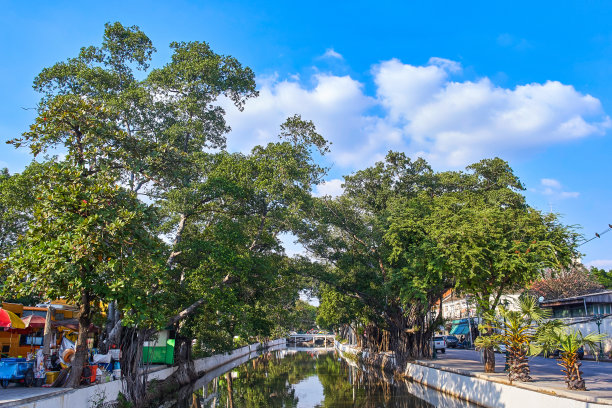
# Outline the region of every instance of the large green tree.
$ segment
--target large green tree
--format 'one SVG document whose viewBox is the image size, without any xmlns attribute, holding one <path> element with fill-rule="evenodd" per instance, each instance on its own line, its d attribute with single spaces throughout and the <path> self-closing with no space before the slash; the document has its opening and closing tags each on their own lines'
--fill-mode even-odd
<svg viewBox="0 0 612 408">
<path fill-rule="evenodd" d="M 278 306 L 287 303 L 294 305 L 298 296 L 299 284 L 292 277 L 292 265 L 284 254 L 280 239 L 281 234 L 292 230 L 300 218 L 300 214 L 309 203 L 311 186 L 319 182 L 325 170 L 313 162 L 313 151 L 326 152 L 327 142 L 315 132 L 314 126 L 298 117 L 292 117 L 281 127 L 281 141 L 257 147 L 249 155 L 222 153 L 208 155 L 202 163 L 203 174 L 190 185 L 189 189 L 169 193 L 163 207 L 169 211 L 168 220 L 178 219 L 182 227 L 180 240 L 176 240 L 173 250 L 172 267 L 181 296 L 176 296 L 177 303 L 183 309 L 174 317 L 174 323 L 192 314 L 198 314 L 198 307 L 206 306 L 201 311 L 214 309 L 216 315 L 222 314 L 229 318 L 225 338 L 230 339 L 241 327 L 230 322 L 248 322 L 247 315 L 253 316 L 259 328 L 251 333 L 265 335 L 265 325 L 261 316 L 278 313 Z M 197 206 L 195 210 L 184 213 L 177 212 L 186 204 Z"/>
<path fill-rule="evenodd" d="M 436 248 L 444 257 L 456 289 L 464 294 L 472 296 L 483 316 L 493 314 L 504 293 L 525 289 L 546 268 L 558 268 L 570 264 L 576 255 L 576 243 L 579 236 L 561 223 L 555 214 L 545 214 L 529 206 L 520 192 L 525 189 L 507 163 L 499 158 L 483 160 L 468 167 L 469 173 L 452 174 L 457 186 L 436 198 L 433 212 L 428 220 L 430 235 L 436 243 Z M 485 367 L 487 371 L 494 370 L 494 356 L 492 348 L 485 348 Z"/>
<path fill-rule="evenodd" d="M 35 293 L 46 299 L 64 297 L 79 307 L 79 332 L 76 355 L 68 386 L 78 386 L 82 367 L 87 357 L 87 339 L 92 317 L 92 306 L 99 302 L 120 299 L 134 303 L 134 296 L 113 292 L 122 287 L 131 294 L 139 286 L 130 282 L 139 270 L 144 281 L 155 276 L 133 266 L 148 253 L 153 254 L 146 259 L 154 259 L 159 247 L 157 241 L 151 234 L 152 221 L 147 212 L 147 206 L 139 202 L 134 194 L 119 186 L 120 172 L 116 169 L 124 162 L 119 146 L 127 136 L 117 124 L 117 115 L 102 103 L 68 94 L 43 98 L 36 121 L 22 137 L 11 142 L 18 146 L 27 146 L 35 156 L 59 146 L 66 152 L 63 160 L 52 160 L 46 163 L 43 172 L 38 174 L 33 191 L 35 199 L 28 229 L 9 258 L 8 263 L 13 272 L 5 287 L 6 291 L 25 295 Z M 140 305 L 147 304 L 141 295 Z"/>
<path fill-rule="evenodd" d="M 315 257 L 323 260 L 318 268 L 314 267 L 307 273 L 323 282 L 339 295 L 324 297 L 321 310 L 327 310 L 327 300 L 344 303 L 345 308 L 366 321 L 364 346 L 374 350 L 389 347 L 394 351 L 399 365 L 409 358 L 429 355 L 429 339 L 436 324 L 427 316 L 431 306 L 450 284 L 444 274 L 444 264 L 431 249 L 432 245 L 423 232 L 422 217 L 429 211 L 428 204 L 436 187 L 436 177 L 428 165 L 421 159 L 413 161 L 400 153 L 389 153 L 385 161 L 345 177 L 344 194 L 334 199 L 327 197 L 316 200 L 309 222 L 301 232 L 300 240 Z M 359 302 L 349 305 L 349 297 Z"/>
</svg>

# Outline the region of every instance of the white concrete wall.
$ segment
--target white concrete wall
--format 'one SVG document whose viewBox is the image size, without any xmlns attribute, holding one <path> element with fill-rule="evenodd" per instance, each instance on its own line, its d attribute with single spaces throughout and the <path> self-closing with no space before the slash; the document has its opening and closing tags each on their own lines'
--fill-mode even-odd
<svg viewBox="0 0 612 408">
<path fill-rule="evenodd" d="M 595 398 L 591 399 L 595 402 L 578 401 L 574 399 L 549 394 L 544 390 L 540 392 L 536 390 L 537 386 L 531 385 L 525 385 L 525 387 L 533 387 L 533 390 L 500 383 L 425 366 L 421 364 L 412 364 L 408 363 L 404 375 L 416 382 L 450 395 L 481 405 L 487 408 L 520 408 L 543 407 L 566 408 L 610 408 L 610 405 L 597 403 Z M 335 341 L 335 347 L 342 352 L 356 353 L 360 350 Z M 362 355 L 367 358 L 367 351 Z M 421 393 L 426 392 L 421 389 Z"/>
<path fill-rule="evenodd" d="M 480 405 L 489 408 L 516 408 L 539 407 L 570 408 L 610 408 L 610 405 L 599 404 L 595 402 L 580 401 L 536 391 L 468 376 L 424 366 L 419 364 L 407 364 L 405 372 L 406 376 L 420 383 L 443 392 Z"/>
<path fill-rule="evenodd" d="M 228 353 L 213 356 L 200 359 L 194 362 L 195 370 L 198 374 L 212 370 L 218 367 L 250 353 L 257 351 L 259 347 L 271 347 L 286 344 L 286 339 L 282 338 L 268 342 L 264 344 L 256 343 L 234 350 Z"/>
<path fill-rule="evenodd" d="M 30 398 L 29 401 L 16 402 L 14 406 L 18 408 L 82 408 L 94 406 L 96 402 L 101 400 L 108 401 L 116 400 L 118 395 L 122 390 L 122 381 L 118 380 L 110 382 L 77 389 L 67 390 L 63 393 L 47 397 L 43 396 Z M 257 350 L 262 344 L 256 343 L 232 351 L 228 353 L 209 357 L 197 360 L 194 362 L 196 370 L 199 374 L 211 370 Z M 170 376 L 176 369 L 176 367 L 170 367 L 149 373 L 149 380 L 157 379 L 162 380 Z M 263 346 L 270 347 L 285 344 L 286 340 L 283 338 L 268 342 Z"/>
<path fill-rule="evenodd" d="M 598 328 L 595 321 L 580 322 L 586 318 L 581 318 L 577 318 L 561 319 L 573 330 L 580 330 L 584 336 L 589 333 L 598 333 Z M 600 328 L 601 333 L 607 334 L 607 337 L 602 341 L 602 345 L 607 356 L 609 356 L 612 351 L 612 316 L 608 315 L 603 319 Z"/>
</svg>

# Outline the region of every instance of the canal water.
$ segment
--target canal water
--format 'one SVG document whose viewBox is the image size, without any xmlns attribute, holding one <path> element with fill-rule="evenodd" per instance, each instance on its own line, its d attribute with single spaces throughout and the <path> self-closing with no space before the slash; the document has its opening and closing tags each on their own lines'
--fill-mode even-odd
<svg viewBox="0 0 612 408">
<path fill-rule="evenodd" d="M 270 407 L 274 408 L 363 407 L 372 408 L 377 407 L 428 408 L 435 407 L 464 408 L 476 408 L 477 406 L 409 381 L 399 380 L 377 370 L 367 369 L 343 358 L 334 349 L 307 349 L 284 348 L 257 355 L 246 356 L 214 371 L 201 378 L 195 383 L 172 396 L 161 406 L 165 408 L 241 408 Z"/>
</svg>

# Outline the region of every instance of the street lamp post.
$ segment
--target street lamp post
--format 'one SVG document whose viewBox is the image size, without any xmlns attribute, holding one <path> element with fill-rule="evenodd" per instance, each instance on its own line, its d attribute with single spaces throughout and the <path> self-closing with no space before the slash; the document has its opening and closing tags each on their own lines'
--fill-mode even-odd
<svg viewBox="0 0 612 408">
<path fill-rule="evenodd" d="M 470 310 L 469 303 L 470 297 L 468 296 L 466 296 L 466 305 L 468 320 L 469 335 L 470 341 L 470 348 L 472 347 L 473 343 L 472 332 L 470 316 Z"/>
<path fill-rule="evenodd" d="M 600 327 L 602 323 L 603 314 L 598 314 L 594 317 L 596 317 L 596 322 L 598 329 L 598 333 L 601 334 Z M 601 358 L 603 354 L 603 348 L 602 343 L 600 338 L 599 345 L 600 345 L 599 352 L 599 358 Z"/>
<path fill-rule="evenodd" d="M 509 354 L 508 345 L 504 343 L 505 347 L 505 352 L 504 350 L 505 358 L 505 363 L 504 372 L 506 372 L 510 369 L 509 358 Z M 509 304 L 508 298 L 504 298 L 502 302 L 503 303 L 505 308 L 507 309 Z M 504 323 L 503 330 L 505 335 L 507 330 L 506 323 L 506 319 L 505 314 L 503 318 Z"/>
</svg>

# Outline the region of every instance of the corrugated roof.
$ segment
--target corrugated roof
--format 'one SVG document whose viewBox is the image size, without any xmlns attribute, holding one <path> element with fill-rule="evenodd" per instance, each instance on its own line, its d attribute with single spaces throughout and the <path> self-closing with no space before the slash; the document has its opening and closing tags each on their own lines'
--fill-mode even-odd
<svg viewBox="0 0 612 408">
<path fill-rule="evenodd" d="M 542 305 L 546 305 L 566 303 L 572 303 L 584 300 L 589 303 L 612 303 L 612 290 L 603 291 L 595 293 L 591 293 L 578 296 L 557 299 L 545 300 L 541 302 Z"/>
</svg>

